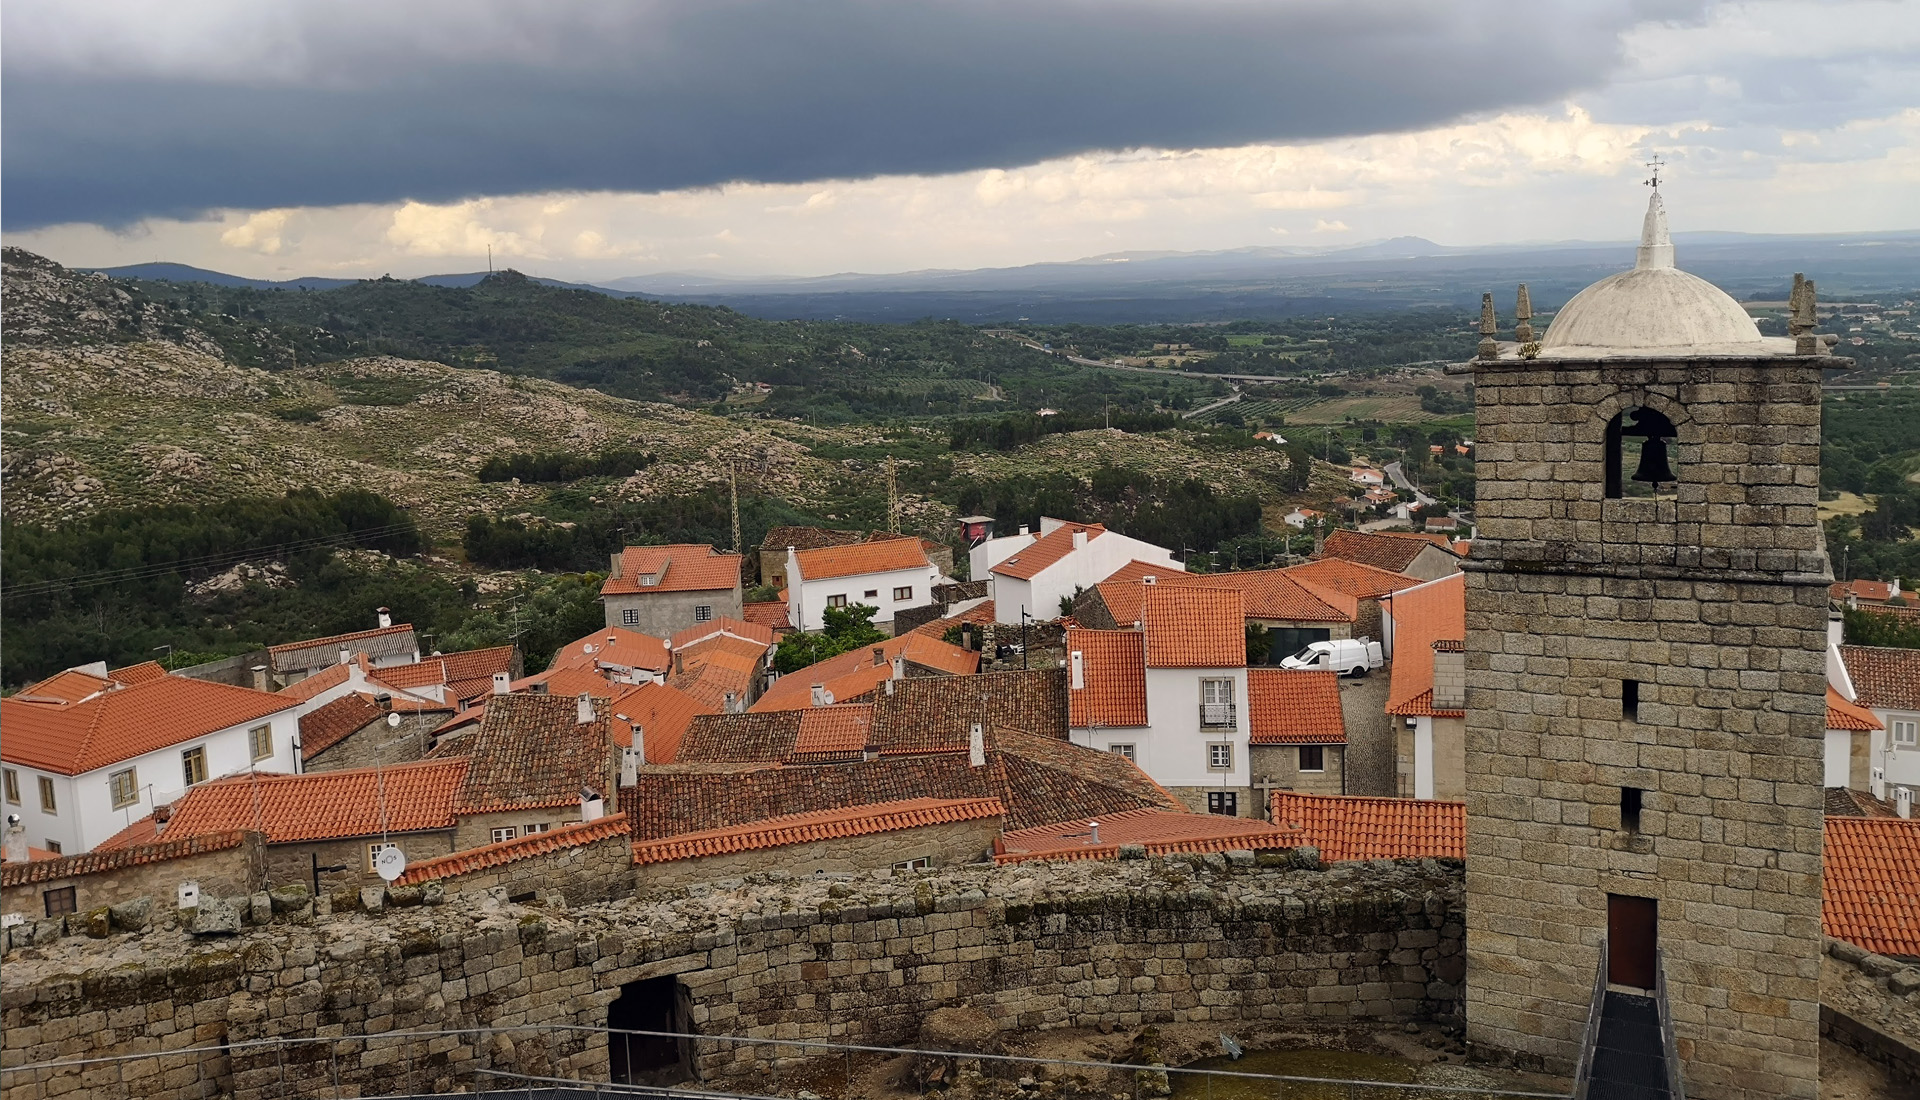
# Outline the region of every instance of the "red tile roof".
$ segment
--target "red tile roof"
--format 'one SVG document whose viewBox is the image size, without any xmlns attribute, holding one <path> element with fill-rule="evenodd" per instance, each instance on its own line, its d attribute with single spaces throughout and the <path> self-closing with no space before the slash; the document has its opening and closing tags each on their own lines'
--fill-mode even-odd
<svg viewBox="0 0 1920 1100">
<path fill-rule="evenodd" d="M 381 683 L 404 690 L 423 687 L 461 685 L 467 689 L 453 693 L 464 698 L 473 682 L 490 686 L 492 676 L 496 673 L 512 671 L 515 662 L 516 646 L 507 645 L 426 657 L 417 663 L 383 667 L 372 670 L 371 675 Z"/>
<path fill-rule="evenodd" d="M 1166 578 L 1171 574 L 1185 574 L 1184 566 L 1177 563 L 1151 563 L 1136 559 L 1129 562 L 1102 579 L 1099 583 L 1132 584 L 1136 585 L 1146 577 Z"/>
<path fill-rule="evenodd" d="M 158 828 L 154 817 L 150 814 L 133 822 L 126 827 L 102 841 L 93 848 L 94 853 L 158 842 Z"/>
<path fill-rule="evenodd" d="M 796 756 L 818 755 L 837 756 L 858 755 L 866 748 L 872 733 L 874 708 L 872 704 L 839 704 L 801 711 L 797 733 L 790 752 Z"/>
<path fill-rule="evenodd" d="M 1865 731 L 1885 728 L 1883 724 L 1870 710 L 1848 701 L 1833 687 L 1828 685 L 1826 697 L 1827 728 L 1831 730 Z"/>
<path fill-rule="evenodd" d="M 1299 842 L 1298 835 L 1252 819 L 1151 808 L 1145 808 L 1089 819 L 1078 819 L 1004 833 L 996 846 L 995 863 L 1002 864 L 1038 859 L 1072 860 L 1117 858 L 1123 845 L 1142 845 L 1153 855 L 1290 847 Z M 1100 844 L 1091 844 L 1089 821 L 1098 820 Z"/>
<path fill-rule="evenodd" d="M 168 672 L 157 662 L 149 660 L 108 672 L 108 677 L 117 682 L 128 685 L 134 685 L 151 681 L 166 676 Z"/>
<path fill-rule="evenodd" d="M 811 705 L 811 685 L 824 684 L 837 702 L 850 702 L 877 689 L 881 682 L 891 677 L 891 658 L 901 656 L 911 664 L 950 675 L 969 675 L 978 670 L 979 654 L 921 634 L 909 633 L 872 646 L 865 646 L 784 675 L 770 685 L 750 709 L 757 712 L 804 708 Z M 875 648 L 882 652 L 879 661 L 873 658 Z"/>
<path fill-rule="evenodd" d="M 1067 739 L 1068 679 L 1065 669 L 1041 668 L 947 677 L 909 677 L 884 684 L 872 694 L 874 718 L 869 747 L 883 755 L 969 751 L 972 725 L 979 721 L 990 739 L 995 728 L 1012 729 L 1062 740 Z"/>
<path fill-rule="evenodd" d="M 626 835 L 631 829 L 625 814 L 614 814 L 589 822 L 579 822 L 536 833 L 528 833 L 516 838 L 413 863 L 393 883 L 400 886 L 414 885 L 495 867 Z"/>
<path fill-rule="evenodd" d="M 606 627 L 568 643 L 558 650 L 549 666 L 551 671 L 565 668 L 593 670 L 604 664 L 620 668 L 660 671 L 667 669 L 671 663 L 667 642 L 649 635 L 616 627 Z"/>
<path fill-rule="evenodd" d="M 298 703 L 275 694 L 184 677 L 166 676 L 100 694 L 81 703 L 64 704 L 24 702 L 16 698 L 0 699 L 0 724 L 6 731 L 0 754 L 9 762 L 72 776 L 294 708 Z"/>
<path fill-rule="evenodd" d="M 70 856 L 47 858 L 34 857 L 27 863 L 6 863 L 0 866 L 0 885 L 12 887 L 117 870 L 235 848 L 246 842 L 247 832 L 240 830 L 229 831 L 110 849 L 100 849 Z"/>
<path fill-rule="evenodd" d="M 593 720 L 579 722 L 577 698 L 551 695 L 511 694 L 489 697 L 485 715 L 465 749 L 470 765 L 455 807 L 461 814 L 565 805 L 579 801 L 583 787 L 610 798 L 614 766 L 610 722 L 610 697 L 593 699 Z"/>
<path fill-rule="evenodd" d="M 1380 797 L 1325 796 L 1276 791 L 1271 794 L 1271 819 L 1278 828 L 1296 830 L 1300 838 L 1294 843 L 1318 846 L 1325 861 L 1425 858 L 1465 858 L 1466 803 L 1462 802 Z"/>
<path fill-rule="evenodd" d="M 931 564 L 920 539 L 916 537 L 900 537 L 854 544 L 796 551 L 800 578 L 809 581 L 903 570 L 930 568 Z"/>
<path fill-rule="evenodd" d="M 747 851 L 1001 816 L 1005 809 L 996 798 L 954 799 L 917 798 L 780 816 L 729 827 L 694 832 L 633 844 L 634 863 L 649 864 Z"/>
<path fill-rule="evenodd" d="M 750 622 L 767 627 L 777 634 L 791 632 L 793 628 L 788 616 L 788 604 L 783 600 L 743 603 L 743 617 Z"/>
<path fill-rule="evenodd" d="M 650 764 L 671 764 L 676 760 L 689 725 L 696 716 L 717 713 L 717 708 L 667 685 L 650 683 L 634 687 L 619 688 L 610 705 L 610 713 L 614 715 L 611 733 L 614 744 L 620 748 L 631 747 L 631 726 L 637 724 L 642 731 L 645 760 Z"/>
<path fill-rule="evenodd" d="M 669 676 L 667 683 L 715 708 L 724 708 L 730 693 L 741 706 L 749 700 L 765 666 L 769 644 L 726 634 L 719 634 L 677 651 L 675 656 L 681 670 Z"/>
<path fill-rule="evenodd" d="M 391 626 L 281 644 L 268 647 L 271 667 L 281 671 L 318 664 L 337 663 L 337 650 L 378 652 L 384 654 L 413 651 L 413 628 L 411 624 L 398 624 Z M 297 659 L 303 651 L 319 651 L 307 654 L 304 660 Z"/>
<path fill-rule="evenodd" d="M 1145 661 L 1148 668 L 1209 668 L 1242 667 L 1246 665 L 1245 636 L 1246 600 L 1240 591 L 1207 587 L 1156 585 L 1147 587 L 1144 611 Z"/>
<path fill-rule="evenodd" d="M 1068 630 L 1065 643 L 1070 659 L 1073 652 L 1081 653 L 1083 687 L 1069 692 L 1069 724 L 1074 728 L 1143 727 L 1148 724 L 1145 678 L 1145 635 L 1142 631 L 1126 630 L 1103 631 L 1076 628 Z"/>
<path fill-rule="evenodd" d="M 1853 580 L 1830 584 L 1830 597 L 1837 600 L 1843 600 L 1850 597 L 1860 600 L 1884 603 L 1893 597 L 1894 587 L 1892 582 L 1869 580 Z"/>
<path fill-rule="evenodd" d="M 1328 557 L 1284 569 L 1286 575 L 1359 599 L 1373 599 L 1391 592 L 1420 585 L 1421 580 L 1364 563 Z"/>
<path fill-rule="evenodd" d="M 618 575 L 610 575 L 603 584 L 602 595 L 633 594 L 672 591 L 707 591 L 739 588 L 742 557 L 736 553 L 724 553 L 702 543 L 652 546 L 629 546 L 623 550 Z M 641 584 L 645 577 L 657 578 L 654 584 Z"/>
<path fill-rule="evenodd" d="M 13 697 L 21 701 L 59 703 L 78 703 L 115 687 L 115 680 L 74 669 L 68 669 L 24 688 Z"/>
<path fill-rule="evenodd" d="M 1369 565 L 1392 572 L 1403 572 L 1419 555 L 1425 546 L 1435 546 L 1451 554 L 1451 543 L 1443 536 L 1435 536 L 1431 539 L 1421 535 L 1398 537 L 1388 533 L 1366 533 L 1344 529 L 1335 529 L 1327 534 L 1319 558 L 1337 558 Z"/>
<path fill-rule="evenodd" d="M 1250 744 L 1343 744 L 1347 742 L 1337 673 L 1329 671 L 1298 671 L 1274 668 L 1252 668 L 1248 670 L 1248 697 Z"/>
<path fill-rule="evenodd" d="M 1882 955 L 1920 956 L 1920 820 L 1895 818 L 1828 817 L 1825 822 L 1825 845 L 1822 892 L 1822 926 L 1825 933 Z"/>
<path fill-rule="evenodd" d="M 302 702 L 308 701 L 327 690 L 350 681 L 355 666 L 337 663 L 321 671 L 312 674 L 281 689 L 276 693 L 286 698 Z"/>
<path fill-rule="evenodd" d="M 1030 579 L 1071 554 L 1074 547 L 1074 535 L 1078 532 L 1085 532 L 1089 543 L 1107 532 L 1103 525 L 1068 522 L 1060 525 L 1018 552 L 1006 558 L 991 568 L 993 574 L 1019 579 Z"/>
<path fill-rule="evenodd" d="M 1385 605 L 1393 619 L 1393 659 L 1386 713 L 1397 715 L 1462 715 L 1462 710 L 1436 711 L 1432 708 L 1434 642 L 1465 640 L 1465 574 L 1455 574 L 1392 594 Z"/>
<path fill-rule="evenodd" d="M 302 758 L 308 760 L 337 744 L 353 733 L 382 718 L 383 711 L 370 697 L 357 693 L 349 693 L 302 716 L 299 721 Z"/>
<path fill-rule="evenodd" d="M 171 817 L 158 834 L 165 839 L 239 829 L 260 829 L 271 844 L 445 829 L 453 827 L 455 798 L 468 772 L 468 761 L 456 759 L 296 775 L 236 775 L 196 786 L 172 805 Z"/>
<path fill-rule="evenodd" d="M 1839 648 L 1844 665 L 1855 689 L 1855 702 L 1865 707 L 1904 710 L 1920 710 L 1920 649 L 1844 645 Z"/>
<path fill-rule="evenodd" d="M 737 638 L 758 642 L 763 646 L 774 644 L 774 632 L 768 625 L 721 616 L 704 623 L 696 623 L 675 634 L 671 640 L 671 649 L 679 650 L 696 643 L 720 635 L 729 634 Z"/>
<path fill-rule="evenodd" d="M 1292 570 L 1253 570 L 1208 574 L 1128 569 L 1097 586 L 1101 596 L 1116 624 L 1124 626 L 1143 620 L 1148 593 L 1161 588 L 1196 587 L 1238 591 L 1243 594 L 1246 619 L 1300 622 L 1353 622 L 1357 617 L 1357 603 L 1354 597 L 1336 589 L 1290 575 Z M 1157 577 L 1153 585 L 1123 578 L 1129 571 Z"/>
</svg>

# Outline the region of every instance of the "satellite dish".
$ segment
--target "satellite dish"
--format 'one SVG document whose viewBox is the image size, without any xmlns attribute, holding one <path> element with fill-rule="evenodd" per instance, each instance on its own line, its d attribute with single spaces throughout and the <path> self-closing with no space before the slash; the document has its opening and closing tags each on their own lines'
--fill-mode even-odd
<svg viewBox="0 0 1920 1100">
<path fill-rule="evenodd" d="M 397 728 L 401 723 L 401 715 L 395 712 L 390 712 L 385 719 L 387 726 L 391 728 Z"/>
<path fill-rule="evenodd" d="M 384 849 L 376 859 L 375 864 L 376 873 L 386 882 L 393 882 L 405 872 L 407 865 L 407 860 L 401 849 L 396 846 Z"/>
</svg>

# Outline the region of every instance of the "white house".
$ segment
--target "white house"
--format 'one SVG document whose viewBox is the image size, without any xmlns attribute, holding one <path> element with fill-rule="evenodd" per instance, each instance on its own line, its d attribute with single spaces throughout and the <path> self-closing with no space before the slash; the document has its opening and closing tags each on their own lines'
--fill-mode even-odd
<svg viewBox="0 0 1920 1100">
<path fill-rule="evenodd" d="M 1305 530 L 1316 521 L 1324 519 L 1324 513 L 1313 509 L 1302 507 L 1298 507 L 1283 517 L 1283 522 L 1294 529 Z"/>
<path fill-rule="evenodd" d="M 940 570 L 931 562 L 919 537 L 902 537 L 805 550 L 788 547 L 788 620 L 799 630 L 819 631 L 824 625 L 827 608 L 865 605 L 877 608 L 873 621 L 877 625 L 890 624 L 898 610 L 932 603 L 932 588 L 941 581 Z"/>
<path fill-rule="evenodd" d="M 1349 481 L 1357 484 L 1375 486 L 1383 485 L 1385 479 L 1381 471 L 1369 467 L 1359 466 L 1350 467 Z"/>
<path fill-rule="evenodd" d="M 1251 780 L 1244 598 L 1239 591 L 1183 586 L 1148 586 L 1141 630 L 1068 630 L 1067 641 L 1069 668 L 1069 737 L 1074 743 L 1128 757 L 1146 774 L 1196 810 L 1235 816 L 1261 816 Z"/>
<path fill-rule="evenodd" d="M 1021 535 L 991 541 L 995 552 L 1006 547 L 1013 552 L 998 555 L 986 572 L 998 622 L 1020 623 L 1023 611 L 1032 619 L 1050 620 L 1062 615 L 1062 600 L 1070 600 L 1078 591 L 1096 586 L 1133 561 L 1171 571 L 1185 571 L 1169 550 L 1092 525 L 1043 518 L 1041 536 Z"/>
<path fill-rule="evenodd" d="M 5 810 L 21 817 L 30 844 L 66 854 L 84 853 L 200 782 L 250 770 L 294 774 L 301 769 L 297 743 L 300 700 L 251 689 L 169 675 L 150 663 L 109 673 L 102 664 L 65 671 L 0 702 Z"/>
<path fill-rule="evenodd" d="M 1842 645 L 1836 647 L 1845 679 L 1836 687 L 1844 696 L 1846 687 L 1852 690 L 1851 702 L 1869 711 L 1883 728 L 1860 732 L 1869 792 L 1901 804 L 1900 788 L 1913 792 L 1909 797 L 1920 802 L 1920 649 Z"/>
</svg>

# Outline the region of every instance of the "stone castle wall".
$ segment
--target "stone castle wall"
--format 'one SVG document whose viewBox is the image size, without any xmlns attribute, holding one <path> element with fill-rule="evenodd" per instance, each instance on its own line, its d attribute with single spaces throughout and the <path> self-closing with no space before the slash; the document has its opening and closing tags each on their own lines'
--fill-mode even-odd
<svg viewBox="0 0 1920 1100">
<path fill-rule="evenodd" d="M 318 915 L 289 890 L 273 897 L 274 921 L 210 939 L 167 927 L 99 940 L 65 939 L 10 952 L 2 972 L 6 1100 L 134 1083 L 134 1093 L 163 1100 L 213 1093 L 244 1099 L 345 1093 L 467 1089 L 488 1070 L 607 1080 L 606 1026 L 609 1005 L 628 984 L 671 975 L 683 988 L 692 1029 L 705 1034 L 897 1044 L 911 1041 L 925 1012 L 959 1004 L 981 1008 L 1008 1029 L 1207 1020 L 1409 1020 L 1457 1016 L 1464 965 L 1460 866 L 1431 861 L 1291 869 L 1236 855 L 967 869 L 950 873 L 802 881 L 775 874 L 727 889 L 701 888 L 575 909 L 444 899 L 430 887 L 403 896 L 416 905 L 369 914 Z M 703 1079 L 721 1085 L 750 1078 L 771 1058 L 803 1052 L 699 1040 L 692 1060 Z M 251 1049 L 247 1040 L 514 1027 L 513 1031 Z M 18 1070 L 23 1064 L 113 1055 L 143 1056 L 64 1072 Z M 260 898 L 247 911 L 257 922 L 267 906 Z"/>
</svg>

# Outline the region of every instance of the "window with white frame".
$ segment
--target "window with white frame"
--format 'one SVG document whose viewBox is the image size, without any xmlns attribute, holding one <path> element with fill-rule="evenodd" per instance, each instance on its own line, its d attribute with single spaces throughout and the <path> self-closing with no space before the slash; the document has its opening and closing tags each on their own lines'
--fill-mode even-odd
<svg viewBox="0 0 1920 1100">
<path fill-rule="evenodd" d="M 640 619 L 639 609 L 635 608 L 626 608 L 621 610 L 621 619 L 622 625 L 630 627 L 639 625 Z"/>
<path fill-rule="evenodd" d="M 58 810 L 55 786 L 51 778 L 43 776 L 38 778 L 38 789 L 40 805 L 42 812 L 48 814 L 57 814 Z"/>
<path fill-rule="evenodd" d="M 1900 749 L 1914 749 L 1920 746 L 1920 720 L 1912 719 L 1891 719 L 1889 723 L 1890 737 L 1894 747 Z"/>
<path fill-rule="evenodd" d="M 374 873 L 377 868 L 377 862 L 380 856 L 385 850 L 398 847 L 398 844 L 383 841 L 368 843 L 366 853 L 366 873 Z"/>
<path fill-rule="evenodd" d="M 551 830 L 551 823 L 532 823 L 528 824 L 524 827 L 524 831 L 528 834 L 543 833 Z"/>
<path fill-rule="evenodd" d="M 515 839 L 518 835 L 517 826 L 504 826 L 491 829 L 491 840 L 494 844 Z"/>
<path fill-rule="evenodd" d="M 1202 727 L 1235 727 L 1233 680 L 1229 678 L 1209 678 L 1200 680 L 1201 698 L 1200 715 Z"/>
<path fill-rule="evenodd" d="M 113 809 L 118 809 L 132 804 L 138 801 L 138 783 L 135 769 L 130 768 L 112 773 L 109 777 L 109 783 Z"/>
<path fill-rule="evenodd" d="M 253 760 L 257 761 L 273 756 L 272 730 L 270 724 L 264 724 L 252 728 L 248 731 L 251 755 Z"/>
<path fill-rule="evenodd" d="M 1233 745 L 1227 741 L 1207 744 L 1207 755 L 1208 769 L 1216 771 L 1227 771 L 1233 768 Z"/>
<path fill-rule="evenodd" d="M 206 780 L 207 776 L 207 767 L 205 747 L 197 746 L 182 752 L 182 761 L 184 785 L 190 787 Z"/>
<path fill-rule="evenodd" d="M 896 586 L 893 591 L 893 599 L 897 602 L 901 602 L 910 601 L 913 597 L 913 586 Z"/>
<path fill-rule="evenodd" d="M 1110 744 L 1108 748 L 1109 752 L 1131 761 L 1136 759 L 1136 748 L 1134 744 L 1127 743 L 1123 744 Z"/>
<path fill-rule="evenodd" d="M 1298 749 L 1298 770 L 1302 772 L 1321 772 L 1325 770 L 1324 747 L 1317 745 L 1300 745 Z"/>
</svg>

